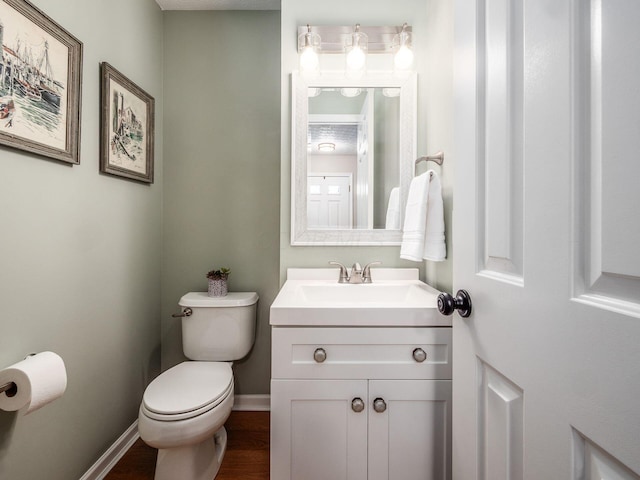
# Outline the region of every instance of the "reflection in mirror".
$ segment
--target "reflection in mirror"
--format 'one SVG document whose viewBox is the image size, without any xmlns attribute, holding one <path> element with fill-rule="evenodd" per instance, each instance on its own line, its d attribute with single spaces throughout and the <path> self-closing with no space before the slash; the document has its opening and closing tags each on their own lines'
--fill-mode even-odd
<svg viewBox="0 0 640 480">
<path fill-rule="evenodd" d="M 307 181 L 307 228 L 312 229 L 399 229 L 399 130 L 399 88 L 328 88 L 309 88 L 308 123 Z"/>
<path fill-rule="evenodd" d="M 400 243 L 402 214 L 413 172 L 413 163 L 416 157 L 416 75 L 401 79 L 388 74 L 369 75 L 359 80 L 349 80 L 341 76 L 333 76 L 324 74 L 315 80 L 306 80 L 297 74 L 293 74 L 292 131 L 293 135 L 292 156 L 292 245 L 396 245 Z"/>
</svg>

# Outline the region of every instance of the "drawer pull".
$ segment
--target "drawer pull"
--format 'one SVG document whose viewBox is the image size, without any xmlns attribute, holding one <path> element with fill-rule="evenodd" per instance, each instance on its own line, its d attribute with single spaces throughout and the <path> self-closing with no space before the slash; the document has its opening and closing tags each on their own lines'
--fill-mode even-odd
<svg viewBox="0 0 640 480">
<path fill-rule="evenodd" d="M 427 355 L 425 351 L 421 348 L 417 348 L 413 350 L 413 357 L 416 362 L 420 363 L 424 362 L 427 358 Z"/>
<path fill-rule="evenodd" d="M 365 407 L 365 403 L 364 402 L 361 398 L 357 397 L 352 400 L 352 402 L 351 407 L 354 412 L 359 413 L 363 411 Z"/>
<path fill-rule="evenodd" d="M 385 411 L 387 407 L 386 402 L 381 398 L 379 397 L 375 399 L 373 403 L 373 407 L 376 412 L 381 413 Z"/>
<path fill-rule="evenodd" d="M 326 351 L 322 348 L 317 348 L 314 352 L 313 356 L 315 361 L 318 363 L 322 363 L 326 360 L 327 356 Z"/>
</svg>

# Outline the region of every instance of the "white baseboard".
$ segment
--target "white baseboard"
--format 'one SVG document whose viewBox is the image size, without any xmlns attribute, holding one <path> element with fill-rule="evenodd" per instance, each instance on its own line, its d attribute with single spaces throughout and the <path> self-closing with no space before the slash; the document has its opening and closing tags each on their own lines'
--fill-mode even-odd
<svg viewBox="0 0 640 480">
<path fill-rule="evenodd" d="M 139 437 L 138 428 L 138 420 L 136 420 L 116 441 L 79 480 L 103 480 L 109 472 L 131 447 Z"/>
<path fill-rule="evenodd" d="M 270 411 L 270 394 L 247 394 L 245 395 L 235 395 L 233 410 L 238 411 Z"/>
</svg>

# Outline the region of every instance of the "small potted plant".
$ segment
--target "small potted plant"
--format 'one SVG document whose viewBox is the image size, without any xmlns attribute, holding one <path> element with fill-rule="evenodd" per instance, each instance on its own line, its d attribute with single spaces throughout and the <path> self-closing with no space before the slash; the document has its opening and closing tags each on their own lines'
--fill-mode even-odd
<svg viewBox="0 0 640 480">
<path fill-rule="evenodd" d="M 221 267 L 220 269 L 214 269 L 208 272 L 206 276 L 208 279 L 208 295 L 213 297 L 217 297 L 226 296 L 228 292 L 227 282 L 228 276 L 231 270 L 225 267 Z"/>
</svg>

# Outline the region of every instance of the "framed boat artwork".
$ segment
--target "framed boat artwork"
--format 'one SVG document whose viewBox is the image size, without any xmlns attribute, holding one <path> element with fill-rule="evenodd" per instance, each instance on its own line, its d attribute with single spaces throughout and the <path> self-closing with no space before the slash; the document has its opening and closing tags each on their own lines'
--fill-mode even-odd
<svg viewBox="0 0 640 480">
<path fill-rule="evenodd" d="M 101 119 L 100 123 L 101 137 L 100 171 L 109 174 L 147 183 L 154 183 L 154 98 L 148 94 L 108 63 L 101 62 Z"/>
<path fill-rule="evenodd" d="M 0 0 L 0 43 L 2 50 L 0 61 L 0 144 L 71 164 L 80 164 L 80 115 L 82 60 L 82 43 L 27 0 Z"/>
</svg>

